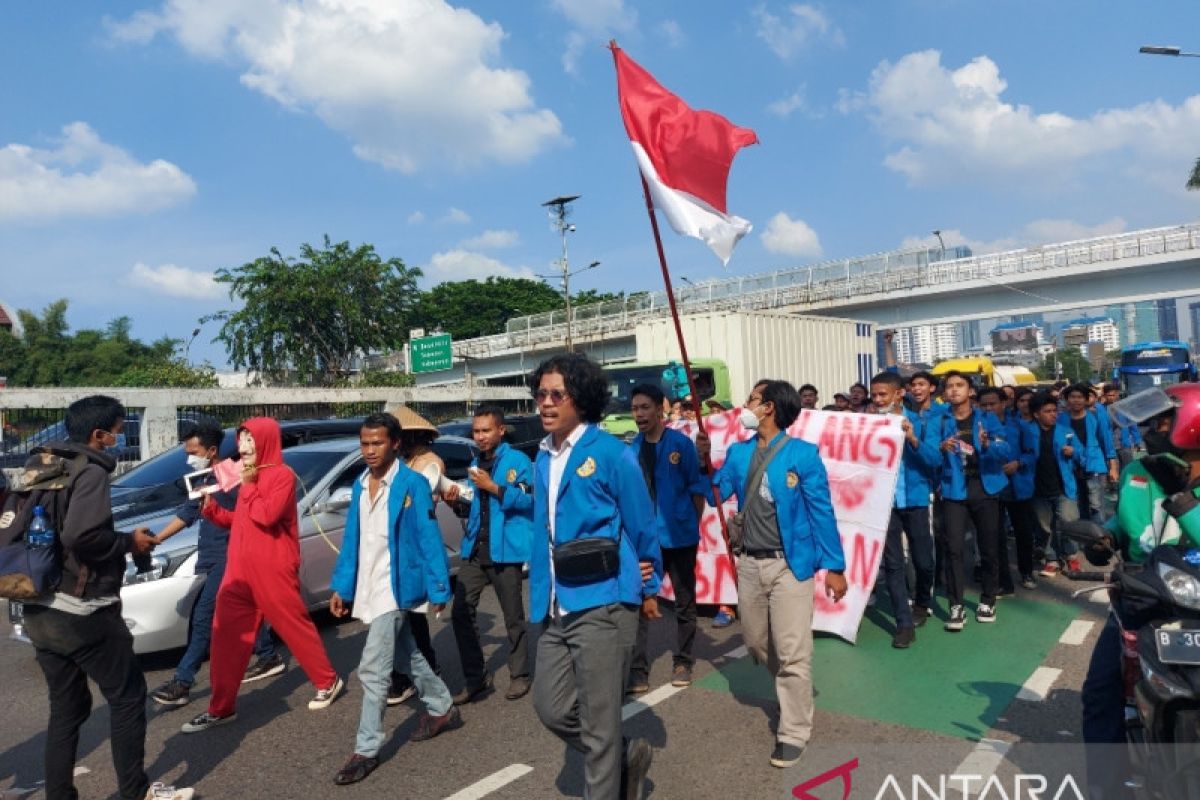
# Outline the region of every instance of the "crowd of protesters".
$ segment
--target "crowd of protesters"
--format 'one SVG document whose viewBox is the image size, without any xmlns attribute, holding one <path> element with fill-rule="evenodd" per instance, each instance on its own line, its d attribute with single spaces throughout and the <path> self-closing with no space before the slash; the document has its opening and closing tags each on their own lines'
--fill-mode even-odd
<svg viewBox="0 0 1200 800">
<path fill-rule="evenodd" d="M 1115 386 L 979 387 L 962 373 L 882 373 L 821 405 L 817 386 L 760 380 L 740 407 L 739 421 L 754 436 L 730 448 L 720 469 L 710 468 L 707 437 L 688 438 L 667 423 L 696 417 L 691 400 L 670 402 L 658 384 L 634 387 L 630 406 L 639 432 L 628 446 L 599 427 L 610 394 L 603 371 L 583 355 L 562 355 L 545 360 L 529 379 L 546 434 L 535 461 L 504 443 L 504 413 L 491 406 L 475 411 L 472 433 L 480 451 L 464 484 L 450 483 L 430 446 L 437 429 L 413 412 L 372 414 L 362 424 L 358 443 L 367 468 L 353 486 L 342 547 L 331 579 L 333 615 L 352 615 L 369 629 L 358 666 L 362 708 L 352 754 L 333 776 L 338 786 L 364 781 L 379 765 L 384 709 L 416 694 L 424 708 L 413 741 L 431 739 L 464 724 L 459 707 L 484 700 L 492 691 L 475 618 L 481 594 L 490 585 L 500 601 L 508 643 L 509 702 L 532 692 L 534 710 L 546 728 L 584 756 L 585 798 L 638 798 L 654 753 L 646 741 L 621 736 L 623 698 L 649 691 L 648 625 L 663 616 L 657 596 L 665 573 L 674 588 L 673 686 L 691 684 L 697 623 L 696 568 L 700 519 L 714 492 L 738 499 L 729 534 L 737 557 L 738 609 L 747 650 L 772 673 L 780 707 L 769 763 L 782 768 L 797 763 L 812 733 L 812 620 L 817 572 L 833 603 L 845 595 L 844 561 L 825 471 L 816 447 L 785 433 L 804 409 L 899 415 L 904 442 L 880 575 L 896 619 L 892 646 L 906 649 L 935 611 L 935 584 L 944 587 L 946 631 L 964 630 L 966 574 L 974 573 L 981 588 L 974 619 L 983 624 L 997 620 L 997 599 L 1079 566 L 1072 542 L 1059 535 L 1058 522 L 1084 517 L 1102 522 L 1111 512 L 1107 486 L 1144 444 L 1112 426 L 1103 407 L 1116 399 Z M 248 419 L 238 430 L 241 488 L 189 501 L 161 533 L 115 531 L 107 488 L 114 461 L 104 452 L 121 430 L 126 411 L 115 399 L 95 395 L 72 404 L 65 419 L 69 439 L 44 451 L 80 466 L 59 529 L 69 584 L 26 605 L 27 628 L 49 688 L 51 713 L 46 752 L 47 797 L 76 798 L 71 776 L 80 730 L 91 704 L 86 681 L 93 678 L 112 706 L 113 752 L 122 798 L 189 798 L 192 790 L 150 783 L 143 767 L 147 688 L 118 608 L 126 555 L 143 556 L 174 533 L 198 521 L 204 584 L 185 655 L 171 680 L 148 695 L 166 709 L 185 705 L 201 663 L 211 650 L 212 693 L 206 710 L 182 726 L 190 734 L 234 722 L 238 685 L 283 671 L 271 633 L 285 643 L 315 687 L 309 710 L 324 710 L 346 691 L 301 601 L 294 474 L 283 463 L 278 422 L 267 418 Z M 452 604 L 453 628 L 465 685 L 453 695 L 442 678 L 424 615 Z M 434 509 L 437 502 L 451 502 L 467 518 L 460 571 L 453 587 Z M 224 435 L 215 424 L 201 424 L 183 435 L 191 469 L 212 466 Z M 965 546 L 972 532 L 979 563 L 966 563 Z M 522 593 L 523 569 L 529 572 L 528 615 Z M 1006 542 L 1010 530 L 1015 541 L 1015 572 Z"/>
</svg>

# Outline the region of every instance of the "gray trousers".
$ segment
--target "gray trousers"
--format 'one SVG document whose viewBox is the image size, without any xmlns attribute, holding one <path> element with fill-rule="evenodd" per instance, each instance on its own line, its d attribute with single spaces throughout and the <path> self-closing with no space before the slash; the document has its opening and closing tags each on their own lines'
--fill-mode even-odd
<svg viewBox="0 0 1200 800">
<path fill-rule="evenodd" d="M 638 610 L 636 606 L 611 604 L 559 617 L 548 617 L 538 643 L 533 688 L 534 707 L 543 725 L 572 748 L 584 754 L 585 768 L 584 800 L 617 800 L 620 791 L 623 748 L 621 729 L 623 700 L 637 630 Z"/>
</svg>

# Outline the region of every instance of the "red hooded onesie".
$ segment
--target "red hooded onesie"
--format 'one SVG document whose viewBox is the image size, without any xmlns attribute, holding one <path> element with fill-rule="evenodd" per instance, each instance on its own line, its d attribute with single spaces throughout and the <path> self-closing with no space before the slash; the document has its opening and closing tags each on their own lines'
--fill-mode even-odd
<svg viewBox="0 0 1200 800">
<path fill-rule="evenodd" d="M 219 718 L 234 713 L 238 689 L 250 659 L 256 633 L 264 616 L 289 648 L 311 682 L 319 689 L 328 689 L 337 679 L 302 597 L 299 581 L 300 556 L 294 472 L 283 463 L 280 427 L 274 419 L 261 417 L 247 420 L 240 430 L 247 430 L 255 442 L 257 478 L 241 485 L 235 509 L 231 512 L 212 502 L 204 504 L 203 515 L 215 524 L 230 529 L 227 566 L 216 602 L 210 665 L 212 692 L 208 711 Z"/>
</svg>

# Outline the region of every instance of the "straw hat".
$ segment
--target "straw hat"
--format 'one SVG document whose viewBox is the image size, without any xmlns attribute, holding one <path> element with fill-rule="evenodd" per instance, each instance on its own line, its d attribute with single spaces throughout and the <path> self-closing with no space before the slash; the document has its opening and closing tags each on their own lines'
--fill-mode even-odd
<svg viewBox="0 0 1200 800">
<path fill-rule="evenodd" d="M 412 431 L 428 431 L 434 434 L 435 438 L 440 433 L 436 427 L 426 419 L 409 408 L 408 406 L 402 405 L 392 412 L 400 422 L 402 428 L 405 432 Z"/>
</svg>

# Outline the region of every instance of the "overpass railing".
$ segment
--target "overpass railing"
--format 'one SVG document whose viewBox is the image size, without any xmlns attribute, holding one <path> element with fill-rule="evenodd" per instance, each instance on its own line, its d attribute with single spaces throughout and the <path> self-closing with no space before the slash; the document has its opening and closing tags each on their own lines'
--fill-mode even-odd
<svg viewBox="0 0 1200 800">
<path fill-rule="evenodd" d="M 1012 251 L 942 260 L 939 251 L 926 250 L 884 253 L 749 276 L 710 281 L 676 288 L 676 300 L 682 313 L 708 311 L 756 311 L 792 307 L 825 307 L 845 301 L 933 286 L 1017 277 L 1029 273 L 1200 249 L 1200 224 L 1144 230 Z M 454 342 L 454 355 L 483 358 L 544 347 L 565 340 L 566 330 L 565 310 L 509 319 L 505 333 Z M 636 294 L 620 300 L 573 308 L 572 335 L 579 341 L 627 331 L 642 321 L 670 314 L 665 291 Z"/>
</svg>

